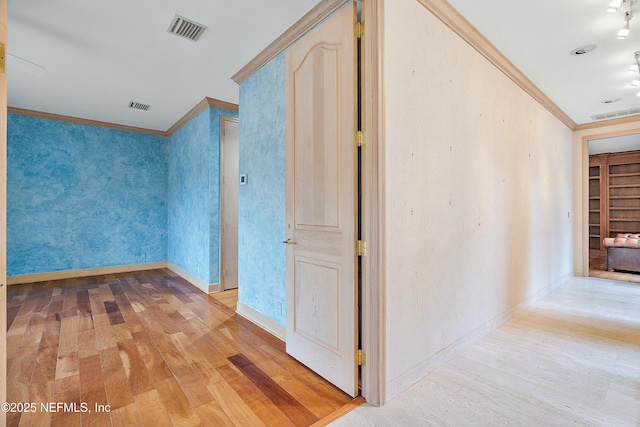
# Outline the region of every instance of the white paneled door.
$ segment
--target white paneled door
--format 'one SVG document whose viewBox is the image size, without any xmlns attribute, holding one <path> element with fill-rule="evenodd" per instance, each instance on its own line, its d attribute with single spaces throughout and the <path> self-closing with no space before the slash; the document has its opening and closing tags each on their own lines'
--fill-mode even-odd
<svg viewBox="0 0 640 427">
<path fill-rule="evenodd" d="M 356 268 L 357 150 L 354 143 L 357 116 L 356 67 L 357 56 L 354 28 L 356 17 L 355 3 L 349 3 L 300 39 L 286 52 L 287 72 L 287 234 L 284 242 L 287 246 L 287 316 L 286 347 L 288 353 L 352 396 L 358 393 L 357 370 L 354 358 L 357 342 L 357 272 Z"/>
</svg>

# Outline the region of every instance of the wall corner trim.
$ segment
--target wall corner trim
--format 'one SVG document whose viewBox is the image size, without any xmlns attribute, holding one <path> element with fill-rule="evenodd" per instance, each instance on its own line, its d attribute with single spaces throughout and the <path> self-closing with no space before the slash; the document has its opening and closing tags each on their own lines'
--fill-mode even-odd
<svg viewBox="0 0 640 427">
<path fill-rule="evenodd" d="M 575 131 L 576 123 L 539 89 L 468 21 L 451 5 L 445 0 L 416 0 L 478 52 L 510 79 L 538 102 L 570 129 Z"/>
<path fill-rule="evenodd" d="M 135 264 L 114 266 L 83 269 L 58 271 L 11 276 L 7 277 L 7 284 L 12 285 L 32 283 L 46 281 L 67 279 L 112 274 L 167 268 L 167 262 L 157 262 L 155 263 Z"/>
<path fill-rule="evenodd" d="M 280 339 L 281 341 L 286 342 L 286 331 L 285 327 L 267 317 L 250 307 L 239 301 L 238 300 L 237 305 L 236 313 L 243 317 Z"/>
<path fill-rule="evenodd" d="M 231 77 L 236 83 L 240 84 L 269 61 L 286 49 L 298 39 L 316 25 L 334 12 L 349 0 L 323 0 L 319 3 L 303 16 L 248 63 Z"/>
<path fill-rule="evenodd" d="M 171 271 L 175 273 L 199 289 L 203 292 L 209 294 L 210 284 L 203 280 L 195 276 L 178 266 L 170 262 L 167 262 L 167 268 Z"/>
</svg>

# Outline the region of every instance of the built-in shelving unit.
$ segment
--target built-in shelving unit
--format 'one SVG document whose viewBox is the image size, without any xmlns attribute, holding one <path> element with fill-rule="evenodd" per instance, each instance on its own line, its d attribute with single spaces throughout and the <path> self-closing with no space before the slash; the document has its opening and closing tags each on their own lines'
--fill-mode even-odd
<svg viewBox="0 0 640 427">
<path fill-rule="evenodd" d="M 598 163 L 593 165 L 590 157 L 589 176 L 589 250 L 601 250 L 601 235 L 600 212 L 601 212 L 600 201 L 600 168 L 599 159 L 594 159 L 598 161 Z"/>
<path fill-rule="evenodd" d="M 640 150 L 631 152 L 598 154 L 590 156 L 589 161 L 589 249 L 593 251 L 603 251 L 602 241 L 604 237 L 614 237 L 619 233 L 640 233 Z"/>
</svg>

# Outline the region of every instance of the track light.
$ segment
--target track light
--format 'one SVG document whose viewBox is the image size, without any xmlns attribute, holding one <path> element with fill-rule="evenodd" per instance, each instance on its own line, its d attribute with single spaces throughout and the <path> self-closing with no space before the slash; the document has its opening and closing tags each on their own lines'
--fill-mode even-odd
<svg viewBox="0 0 640 427">
<path fill-rule="evenodd" d="M 618 32 L 616 38 L 623 40 L 627 38 L 629 34 L 629 23 L 633 16 L 632 6 L 637 3 L 637 0 L 613 0 L 610 4 L 607 10 L 611 12 L 612 11 L 617 11 L 618 9 L 622 9 L 624 16 L 625 23 L 623 27 Z"/>
<path fill-rule="evenodd" d="M 607 11 L 610 12 L 615 12 L 618 10 L 622 3 L 622 0 L 613 0 L 609 5 L 607 8 Z"/>
<path fill-rule="evenodd" d="M 640 87 L 640 51 L 636 51 L 634 54 L 635 63 L 628 69 L 635 68 L 635 70 L 638 70 L 638 74 L 635 79 L 630 84 L 634 87 Z"/>
<path fill-rule="evenodd" d="M 629 33 L 629 21 L 627 21 L 624 27 L 618 31 L 616 38 L 621 40 L 627 38 Z"/>
</svg>

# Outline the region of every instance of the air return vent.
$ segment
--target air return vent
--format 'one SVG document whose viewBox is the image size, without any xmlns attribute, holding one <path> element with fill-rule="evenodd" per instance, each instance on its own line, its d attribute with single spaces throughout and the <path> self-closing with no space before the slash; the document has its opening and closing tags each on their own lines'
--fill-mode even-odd
<svg viewBox="0 0 640 427">
<path fill-rule="evenodd" d="M 195 42 L 202 34 L 207 27 L 194 21 L 188 19 L 176 14 L 169 27 L 167 31 L 171 33 L 191 40 Z"/>
<path fill-rule="evenodd" d="M 131 108 L 145 111 L 149 110 L 150 106 L 150 105 L 132 101 L 132 102 L 129 103 L 129 108 Z"/>
<path fill-rule="evenodd" d="M 621 110 L 613 112 L 598 114 L 590 116 L 594 120 L 601 120 L 617 118 L 631 115 L 640 114 L 640 108 L 630 108 L 632 109 Z"/>
</svg>

